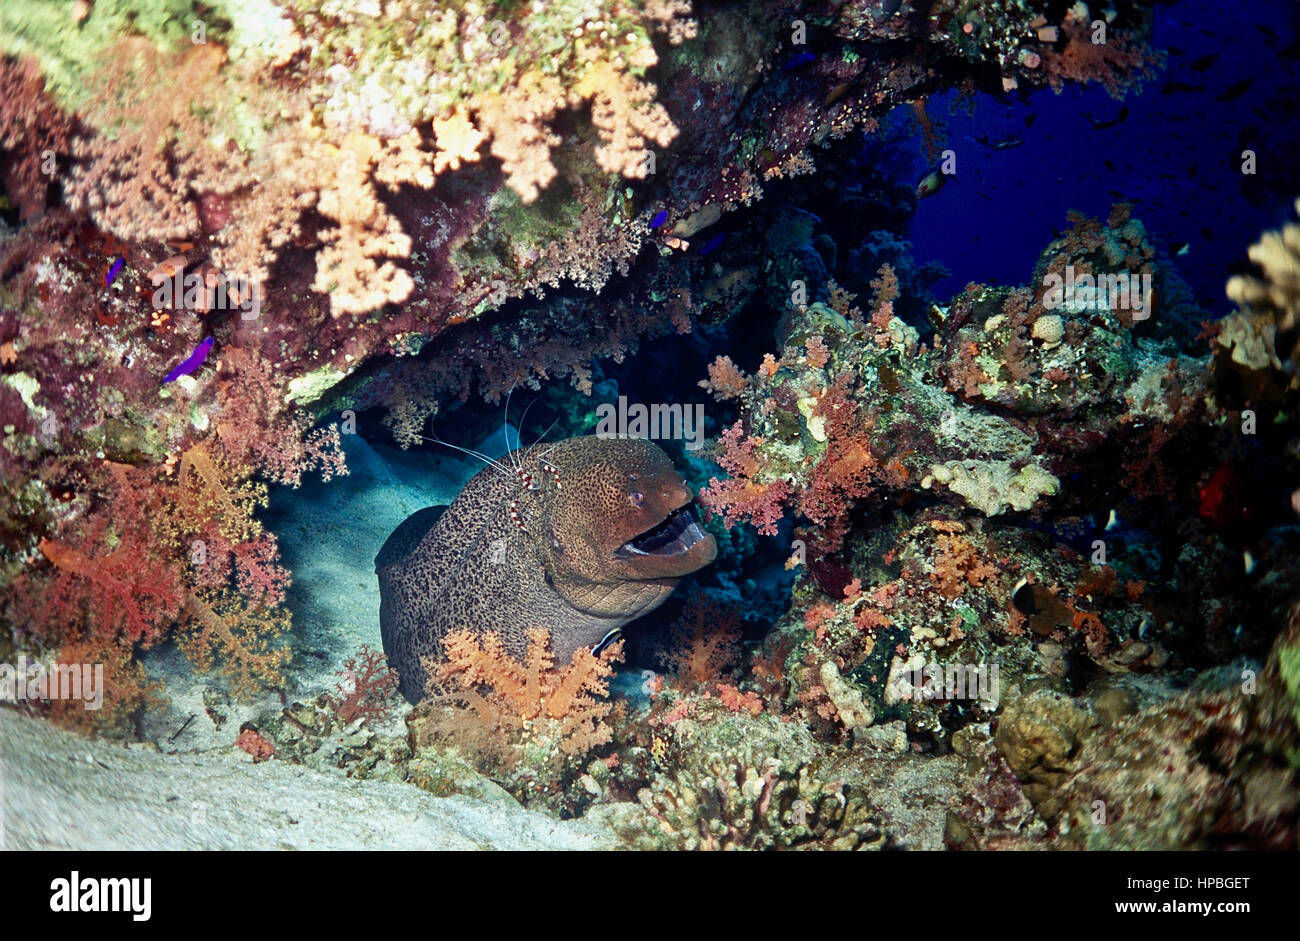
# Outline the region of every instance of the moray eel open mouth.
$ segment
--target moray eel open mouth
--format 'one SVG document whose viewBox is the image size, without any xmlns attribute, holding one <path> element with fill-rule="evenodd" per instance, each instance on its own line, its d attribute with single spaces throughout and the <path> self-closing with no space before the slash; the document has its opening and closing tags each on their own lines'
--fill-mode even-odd
<svg viewBox="0 0 1300 941">
<path fill-rule="evenodd" d="M 706 537 L 697 519 L 693 504 L 687 504 L 671 513 L 663 522 L 620 546 L 614 553 L 622 559 L 640 556 L 674 556 L 684 554 Z"/>
</svg>

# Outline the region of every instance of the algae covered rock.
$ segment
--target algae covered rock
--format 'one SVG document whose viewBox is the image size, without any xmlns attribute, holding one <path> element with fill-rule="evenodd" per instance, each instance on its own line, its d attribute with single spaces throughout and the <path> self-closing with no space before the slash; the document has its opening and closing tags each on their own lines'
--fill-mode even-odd
<svg viewBox="0 0 1300 941">
<path fill-rule="evenodd" d="M 1051 690 L 1036 690 L 1005 705 L 995 736 L 998 751 L 1009 767 L 1025 784 L 1025 794 L 1046 817 L 1053 817 L 1058 805 L 1053 795 L 1076 766 L 1079 750 L 1098 725 L 1098 719 L 1087 706 L 1070 697 Z"/>
</svg>

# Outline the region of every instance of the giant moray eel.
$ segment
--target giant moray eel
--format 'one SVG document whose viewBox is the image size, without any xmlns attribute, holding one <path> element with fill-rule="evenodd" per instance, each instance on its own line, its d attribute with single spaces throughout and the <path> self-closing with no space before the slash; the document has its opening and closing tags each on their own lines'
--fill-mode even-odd
<svg viewBox="0 0 1300 941">
<path fill-rule="evenodd" d="M 694 514 L 692 493 L 661 448 L 647 440 L 582 437 L 517 450 L 476 474 L 449 507 L 430 507 L 414 513 L 391 534 L 375 560 L 381 595 L 380 617 L 384 651 L 400 677 L 400 691 L 413 704 L 427 691 L 423 658 L 442 656 L 442 637 L 455 630 L 499 634 L 509 653 L 523 659 L 528 630 L 548 628 L 556 664 L 568 664 L 577 648 L 597 645 L 613 631 L 662 604 L 682 577 L 710 563 L 716 557 L 716 540 L 701 529 Z"/>
</svg>

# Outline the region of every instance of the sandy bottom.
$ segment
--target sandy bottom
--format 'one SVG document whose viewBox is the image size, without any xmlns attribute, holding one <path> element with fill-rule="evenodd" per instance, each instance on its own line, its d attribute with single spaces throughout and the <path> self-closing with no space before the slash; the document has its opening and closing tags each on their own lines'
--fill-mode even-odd
<svg viewBox="0 0 1300 941">
<path fill-rule="evenodd" d="M 169 755 L 143 745 L 128 747 L 92 741 L 8 710 L 0 710 L 0 849 L 157 850 L 192 849 L 599 849 L 611 847 L 613 838 L 592 821 L 560 821 L 509 802 L 460 796 L 435 797 L 407 784 L 362 780 L 273 760 L 256 764 L 238 749 Z"/>
</svg>

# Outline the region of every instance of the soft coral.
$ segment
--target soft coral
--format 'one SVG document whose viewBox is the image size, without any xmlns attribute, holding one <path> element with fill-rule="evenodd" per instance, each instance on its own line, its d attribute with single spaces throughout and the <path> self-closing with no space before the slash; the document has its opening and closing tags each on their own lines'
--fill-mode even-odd
<svg viewBox="0 0 1300 941">
<path fill-rule="evenodd" d="M 42 538 L 39 549 L 60 572 L 46 596 L 47 616 L 54 624 L 79 621 L 84 610 L 97 620 L 96 629 L 109 634 L 121 634 L 133 642 L 149 645 L 157 640 L 176 615 L 182 600 L 175 571 L 152 561 L 146 554 L 124 544 L 106 556 L 92 557 L 55 539 Z"/>
<path fill-rule="evenodd" d="M 729 528 L 748 519 L 761 535 L 776 535 L 776 524 L 784 515 L 782 505 L 793 493 L 788 481 L 779 479 L 762 484 L 752 478 L 761 471 L 754 449 L 763 440 L 744 437 L 742 422 L 738 421 L 733 427 L 722 433 L 720 441 L 722 451 L 716 460 L 732 477 L 727 480 L 712 479 L 700 496 L 700 501 L 710 515 L 716 514 L 722 517 L 724 526 Z"/>
</svg>

